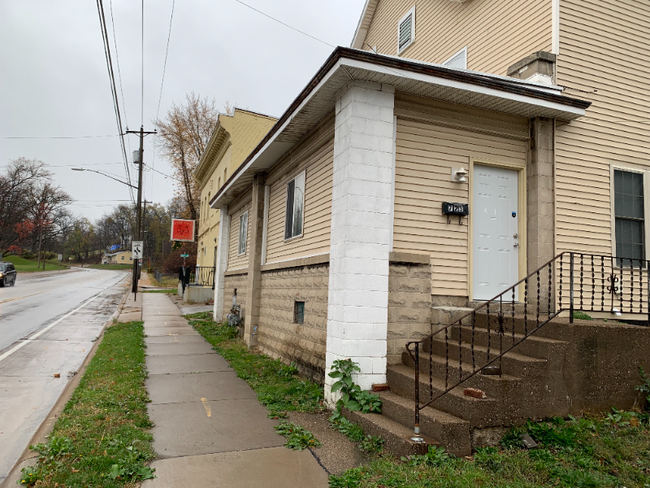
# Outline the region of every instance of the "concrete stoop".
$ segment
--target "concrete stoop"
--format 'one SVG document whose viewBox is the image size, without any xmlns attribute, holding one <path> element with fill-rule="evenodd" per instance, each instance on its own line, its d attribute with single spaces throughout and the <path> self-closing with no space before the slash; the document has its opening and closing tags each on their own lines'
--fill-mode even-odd
<svg viewBox="0 0 650 488">
<path fill-rule="evenodd" d="M 579 413 L 584 410 L 608 410 L 612 407 L 632 408 L 638 400 L 634 387 L 639 381 L 635 370 L 649 363 L 646 346 L 650 344 L 650 328 L 630 326 L 626 324 L 587 322 L 570 324 L 564 319 L 555 319 L 516 346 L 494 364 L 501 364 L 502 375 L 489 375 L 478 372 L 420 411 L 420 429 L 428 444 L 441 446 L 456 456 L 470 455 L 473 448 L 494 445 L 509 428 L 534 420 Z M 515 310 L 504 323 L 505 335 L 499 336 L 497 317 L 476 313 L 474 331 L 469 325 L 454 329 L 445 339 L 444 333 L 421 345 L 419 387 L 421 404 L 437 396 L 456 383 L 461 376 L 465 378 L 486 363 L 488 356 L 494 358 L 518 342 L 539 324 L 536 313 L 526 319 Z M 412 357 L 405 351 L 402 356 L 402 364 L 388 366 L 387 380 L 390 390 L 380 394 L 383 401 L 382 415 L 349 414 L 370 432 L 392 439 L 385 447 L 397 454 L 416 452 L 427 449 L 411 445 L 414 421 L 415 367 Z M 467 313 L 467 308 L 435 306 L 432 312 L 450 323 Z M 481 390 L 487 397 L 479 398 L 468 395 L 467 388 Z M 621 341 L 627 344 L 627 355 L 621 353 L 626 347 Z"/>
</svg>

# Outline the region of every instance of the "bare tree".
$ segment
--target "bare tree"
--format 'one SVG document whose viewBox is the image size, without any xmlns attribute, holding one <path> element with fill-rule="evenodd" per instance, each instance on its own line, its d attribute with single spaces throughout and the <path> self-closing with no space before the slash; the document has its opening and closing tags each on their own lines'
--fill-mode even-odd
<svg viewBox="0 0 650 488">
<path fill-rule="evenodd" d="M 200 195 L 198 185 L 193 176 L 196 167 L 217 123 L 219 112 L 213 99 L 203 98 L 193 93 L 186 96 L 186 101 L 184 105 L 173 104 L 164 119 L 154 121 L 158 127 L 158 134 L 157 143 L 163 154 L 173 166 L 178 188 L 178 194 L 185 200 L 186 208 L 183 216 L 194 220 L 198 218 L 199 201 Z"/>
</svg>

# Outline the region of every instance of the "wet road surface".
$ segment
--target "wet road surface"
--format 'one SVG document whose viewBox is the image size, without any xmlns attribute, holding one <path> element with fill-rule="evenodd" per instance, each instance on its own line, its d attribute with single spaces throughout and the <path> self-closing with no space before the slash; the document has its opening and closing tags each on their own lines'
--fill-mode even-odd
<svg viewBox="0 0 650 488">
<path fill-rule="evenodd" d="M 76 372 L 90 351 L 103 326 L 115 311 L 128 288 L 124 282 L 129 280 L 129 272 L 81 269 L 73 272 L 34 274 L 19 274 L 16 286 L 0 288 L 0 484 L 3 481 L 58 398 L 69 380 Z"/>
</svg>

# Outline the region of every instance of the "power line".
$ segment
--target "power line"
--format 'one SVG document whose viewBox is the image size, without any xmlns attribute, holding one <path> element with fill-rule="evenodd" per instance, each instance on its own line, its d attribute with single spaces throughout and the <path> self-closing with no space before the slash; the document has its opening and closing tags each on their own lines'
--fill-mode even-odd
<svg viewBox="0 0 650 488">
<path fill-rule="evenodd" d="M 276 22 L 297 32 L 326 45 L 333 48 L 337 47 L 333 45 L 316 37 L 311 35 L 292 26 L 263 12 L 252 6 L 247 4 L 240 0 L 234 0 L 238 3 Z"/>
<path fill-rule="evenodd" d="M 103 0 L 96 0 L 102 35 L 102 39 L 104 44 L 104 49 L 113 101 L 113 106 L 116 117 L 116 120 L 120 137 L 120 141 L 126 174 L 128 182 L 131 183 L 130 171 L 126 151 L 118 98 L 111 56 L 109 39 L 103 5 Z M 129 193 L 132 199 L 134 199 L 132 189 L 129 187 Z"/>
<path fill-rule="evenodd" d="M 116 35 L 115 30 L 115 25 L 113 11 L 113 0 L 110 0 L 110 5 L 109 3 L 113 36 L 113 42 L 115 50 L 115 57 L 117 66 L 119 85 L 120 89 L 120 93 L 122 101 L 124 116 L 127 128 L 129 124 L 126 109 L 126 104 L 124 99 L 123 88 L 119 58 Z"/>
<path fill-rule="evenodd" d="M 160 90 L 155 119 L 156 125 L 155 129 L 157 129 L 157 125 L 161 103 L 163 90 L 166 71 L 172 27 L 175 7 L 175 0 L 173 0 L 172 5 L 169 24 L 168 35 L 166 46 L 165 57 L 163 66 Z M 152 162 L 151 169 L 155 172 L 155 144 L 152 144 Z M 151 185 L 151 195 L 153 198 L 153 191 L 154 181 L 153 174 L 152 172 Z"/>
<path fill-rule="evenodd" d="M 85 139 L 102 138 L 119 137 L 119 135 L 112 134 L 110 135 L 92 135 L 70 136 L 0 136 L 0 139 L 30 140 L 43 139 L 51 139 L 55 140 L 62 139 L 66 140 L 69 139 Z"/>
<path fill-rule="evenodd" d="M 141 0 L 141 127 L 144 123 L 144 69 L 144 0 Z"/>
</svg>

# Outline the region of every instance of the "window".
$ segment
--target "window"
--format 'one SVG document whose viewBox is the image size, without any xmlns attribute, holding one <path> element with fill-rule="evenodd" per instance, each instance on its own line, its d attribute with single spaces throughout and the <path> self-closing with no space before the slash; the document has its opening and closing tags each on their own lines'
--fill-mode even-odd
<svg viewBox="0 0 650 488">
<path fill-rule="evenodd" d="M 456 68 L 467 69 L 467 47 L 465 47 L 459 51 L 452 56 L 442 64 L 447 67 Z"/>
<path fill-rule="evenodd" d="M 289 239 L 301 235 L 303 230 L 304 188 L 305 190 L 305 171 L 287 183 L 287 193 L 285 221 L 285 239 Z"/>
<path fill-rule="evenodd" d="M 248 210 L 240 216 L 239 223 L 239 231 L 238 254 L 241 255 L 246 253 L 247 230 L 248 216 Z"/>
<path fill-rule="evenodd" d="M 294 323 L 297 324 L 303 324 L 304 322 L 304 318 L 305 302 L 303 301 L 295 301 L 294 304 Z"/>
<path fill-rule="evenodd" d="M 400 54 L 414 42 L 415 38 L 415 5 L 402 17 L 398 23 L 398 54 Z"/>
<path fill-rule="evenodd" d="M 628 171 L 614 170 L 614 208 L 615 218 L 616 252 L 617 257 L 640 259 L 644 259 L 645 254 L 644 245 L 644 193 L 643 174 Z"/>
</svg>

